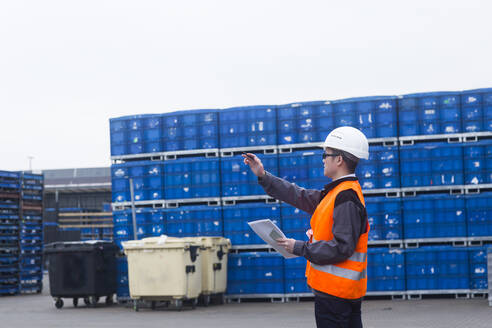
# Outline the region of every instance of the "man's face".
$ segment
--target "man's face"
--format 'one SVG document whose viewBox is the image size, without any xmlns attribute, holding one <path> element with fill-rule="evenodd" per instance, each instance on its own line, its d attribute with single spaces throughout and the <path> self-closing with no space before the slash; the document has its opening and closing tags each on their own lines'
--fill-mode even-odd
<svg viewBox="0 0 492 328">
<path fill-rule="evenodd" d="M 336 175 L 337 169 L 338 171 L 338 166 L 337 164 L 340 160 L 340 155 L 336 155 L 336 154 L 333 150 L 329 148 L 325 148 L 324 153 L 324 157 L 323 161 L 324 167 L 324 176 L 331 178 Z"/>
</svg>

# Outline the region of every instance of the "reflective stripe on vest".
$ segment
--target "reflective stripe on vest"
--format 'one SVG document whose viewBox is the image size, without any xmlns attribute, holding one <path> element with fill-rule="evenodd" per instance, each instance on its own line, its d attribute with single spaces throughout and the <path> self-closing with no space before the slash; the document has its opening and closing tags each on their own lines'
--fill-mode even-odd
<svg viewBox="0 0 492 328">
<path fill-rule="evenodd" d="M 343 268 L 332 265 L 317 265 L 311 262 L 310 264 L 312 268 L 316 269 L 316 270 L 331 274 L 340 277 L 352 280 L 358 281 L 363 279 L 366 278 L 366 269 L 365 269 L 361 272 L 356 271 Z"/>
<path fill-rule="evenodd" d="M 310 264 L 314 269 L 340 277 L 358 281 L 359 280 L 366 278 L 366 268 L 361 272 L 344 268 L 339 267 L 334 265 L 318 265 L 311 262 Z M 354 252 L 352 256 L 347 259 L 351 261 L 363 263 L 365 262 L 367 257 L 367 253 Z M 313 238 L 313 243 L 318 241 Z"/>
<path fill-rule="evenodd" d="M 354 252 L 352 256 L 346 259 L 348 260 L 356 262 L 364 263 L 367 257 L 367 253 Z M 318 241 L 314 238 L 312 238 L 312 242 L 314 243 Z"/>
</svg>

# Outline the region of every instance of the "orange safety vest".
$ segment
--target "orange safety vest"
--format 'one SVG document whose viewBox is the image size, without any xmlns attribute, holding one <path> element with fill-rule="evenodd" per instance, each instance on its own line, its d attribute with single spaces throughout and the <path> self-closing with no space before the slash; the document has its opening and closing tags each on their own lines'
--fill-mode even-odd
<svg viewBox="0 0 492 328">
<path fill-rule="evenodd" d="M 317 265 L 308 261 L 306 269 L 307 282 L 310 287 L 318 291 L 341 298 L 348 299 L 358 299 L 365 295 L 367 287 L 367 248 L 369 229 L 369 224 L 367 221 L 367 231 L 360 236 L 354 252 L 347 260 L 335 264 L 325 265 Z M 322 240 L 328 241 L 333 239 L 333 213 L 335 200 L 337 195 L 344 190 L 353 189 L 357 194 L 364 207 L 365 204 L 360 185 L 357 181 L 344 181 L 329 191 L 317 207 L 311 219 L 310 223 L 313 234 L 313 239 L 311 242 Z"/>
</svg>

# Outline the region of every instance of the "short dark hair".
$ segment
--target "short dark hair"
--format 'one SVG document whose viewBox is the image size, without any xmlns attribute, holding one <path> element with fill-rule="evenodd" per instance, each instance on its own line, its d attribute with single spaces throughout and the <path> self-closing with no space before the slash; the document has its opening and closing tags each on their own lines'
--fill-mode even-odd
<svg viewBox="0 0 492 328">
<path fill-rule="evenodd" d="M 337 154 L 342 156 L 342 158 L 346 164 L 348 169 L 351 174 L 354 173 L 359 161 L 359 159 L 353 155 L 345 151 L 340 150 L 331 148 L 328 149 L 331 149 L 334 154 Z"/>
</svg>

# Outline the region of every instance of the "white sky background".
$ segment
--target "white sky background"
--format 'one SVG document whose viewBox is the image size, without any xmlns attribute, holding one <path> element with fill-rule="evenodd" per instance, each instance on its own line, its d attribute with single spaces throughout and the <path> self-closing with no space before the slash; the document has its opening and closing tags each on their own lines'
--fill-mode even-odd
<svg viewBox="0 0 492 328">
<path fill-rule="evenodd" d="M 138 1 L 107 0 L 81 1 L 0 0 L 0 170 L 24 170 L 29 168 L 28 155 L 34 156 L 33 170 L 110 165 L 109 118 L 140 113 L 161 113 L 175 110 L 228 107 L 245 105 L 278 104 L 300 101 L 337 99 L 349 97 L 492 87 L 492 1 L 286 1 L 214 1 L 210 0 Z"/>
</svg>

